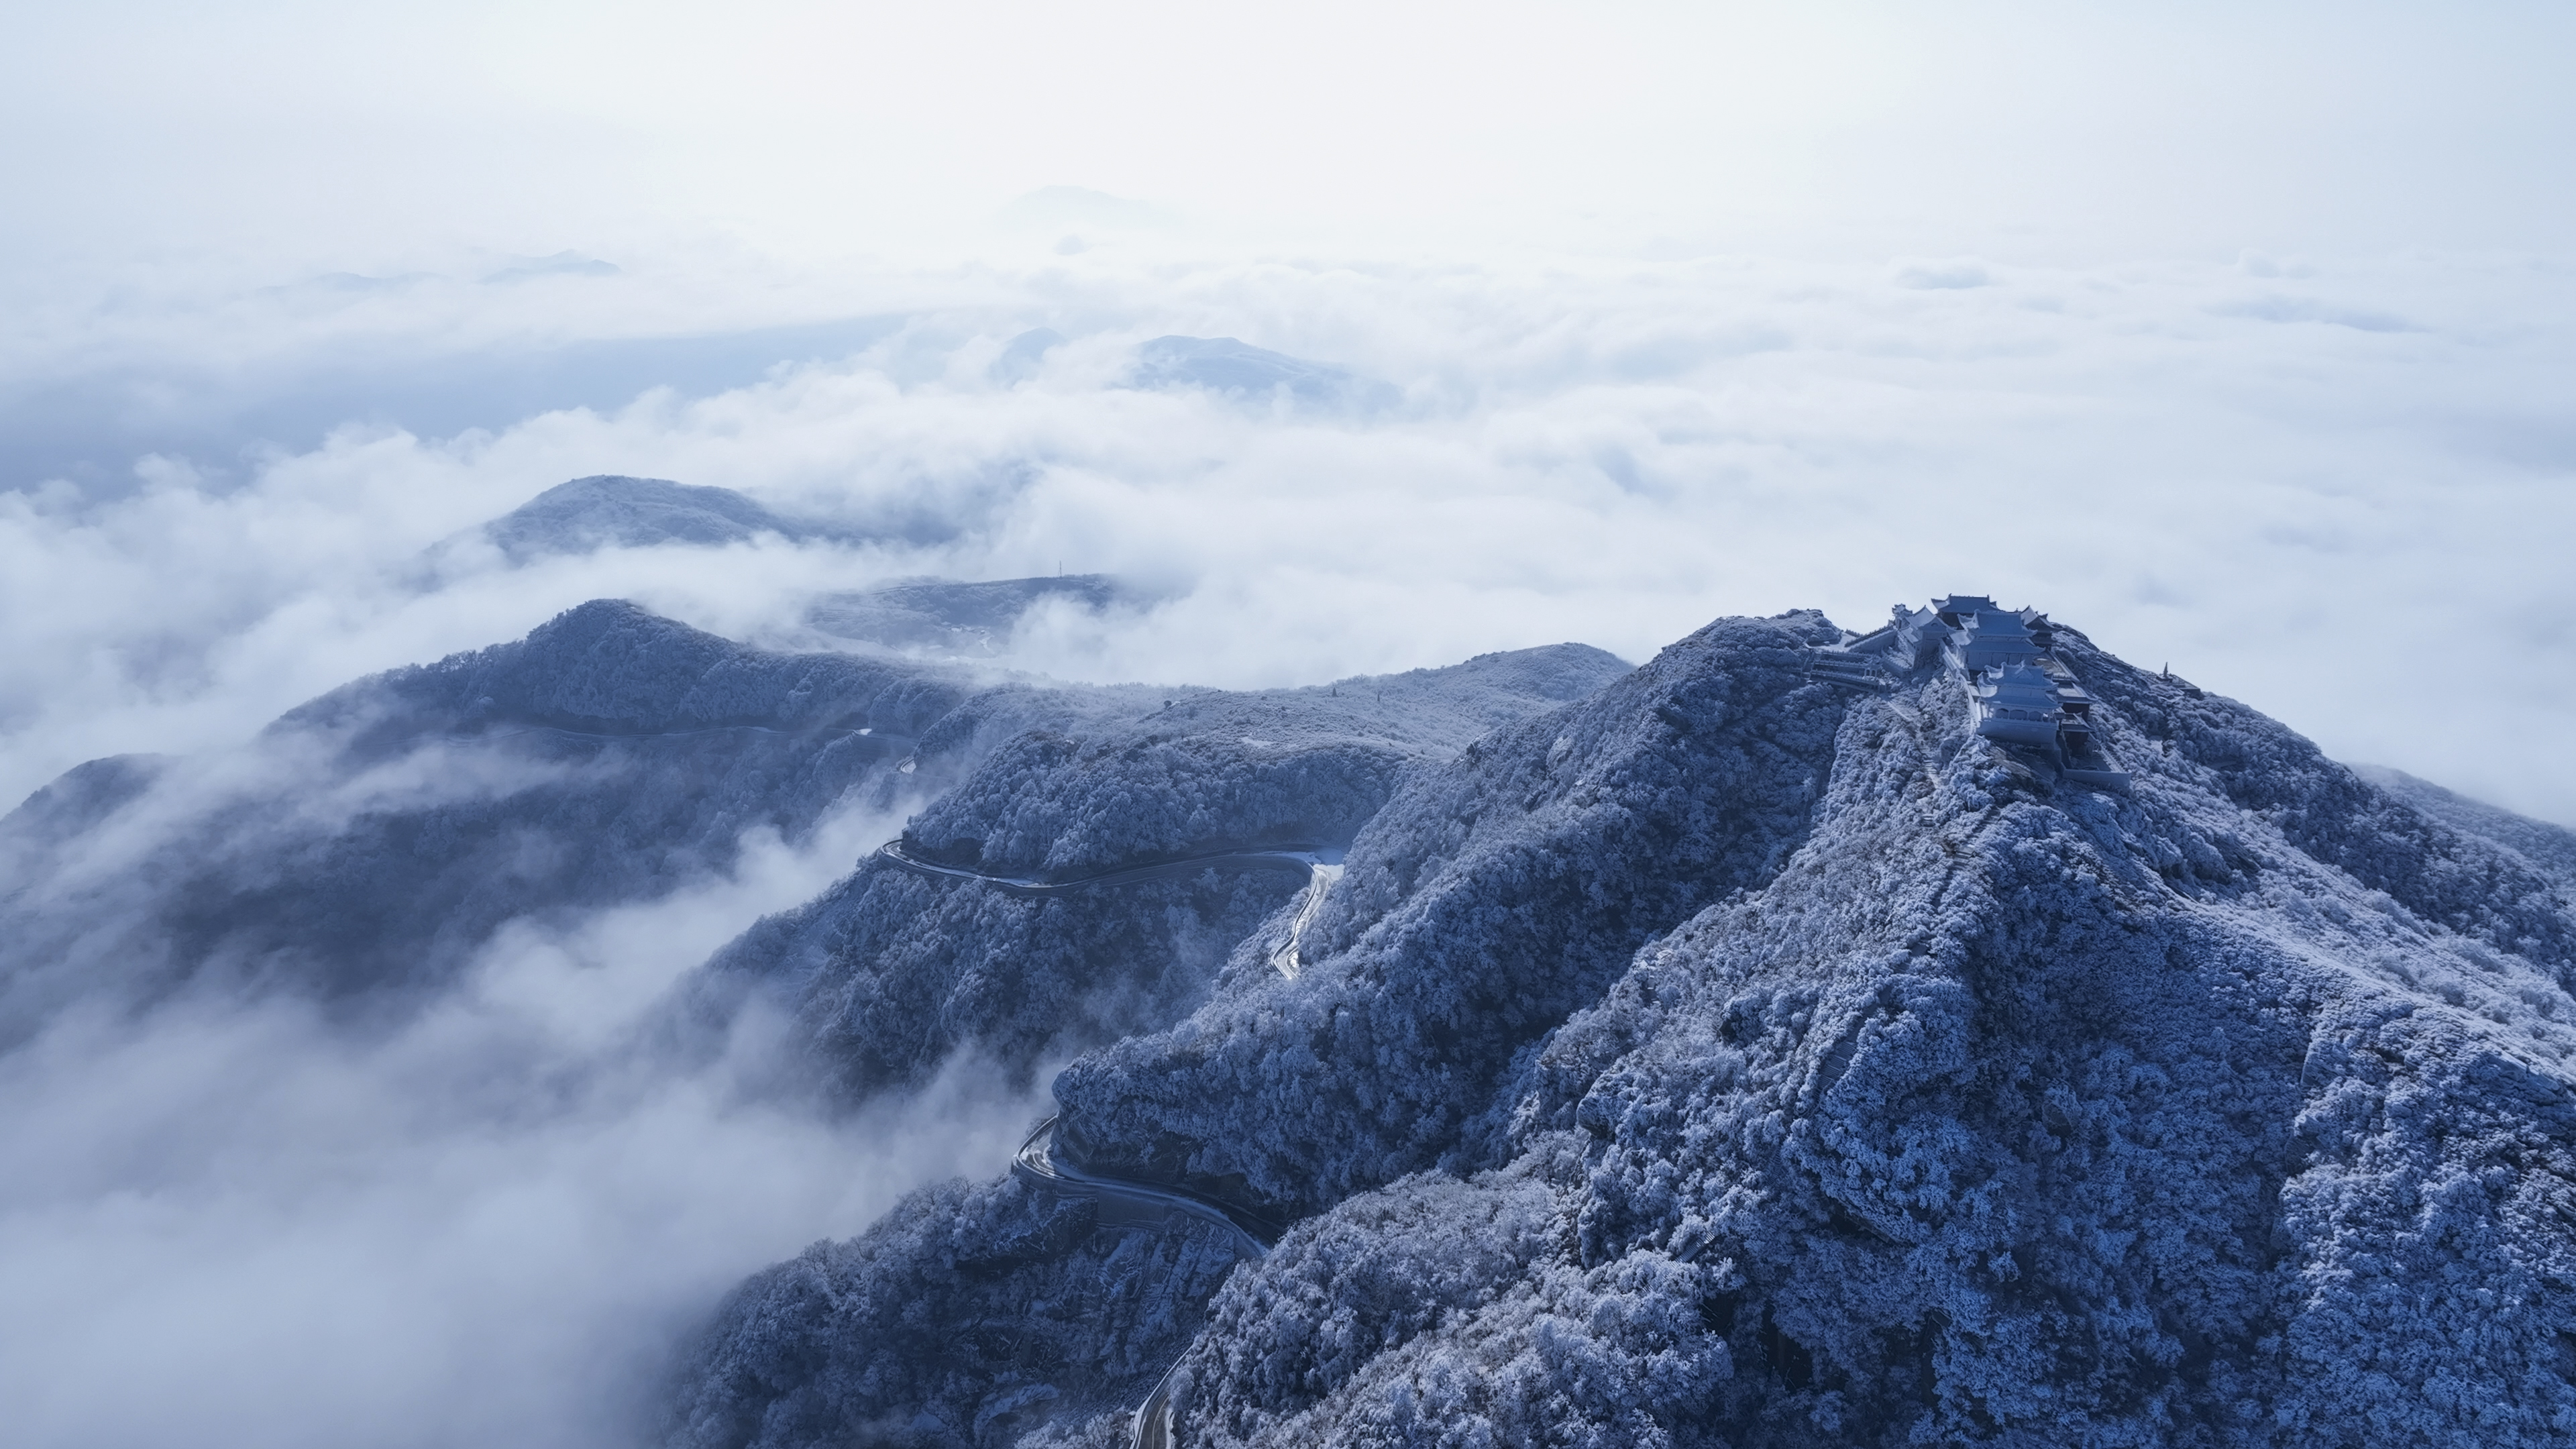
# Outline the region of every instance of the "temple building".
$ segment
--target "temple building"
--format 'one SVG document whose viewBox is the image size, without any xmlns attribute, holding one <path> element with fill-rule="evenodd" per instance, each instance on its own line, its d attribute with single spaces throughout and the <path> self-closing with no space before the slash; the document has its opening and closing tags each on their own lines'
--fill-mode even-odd
<svg viewBox="0 0 2576 1449">
<path fill-rule="evenodd" d="M 1956 673 L 1965 689 L 1976 733 L 1999 743 L 2042 751 L 2058 765 L 2063 779 L 2100 788 L 2125 790 L 2130 779 L 2105 752 L 2089 718 L 2095 701 L 2053 651 L 2059 631 L 2042 611 L 2005 609 L 1988 596 L 1951 595 L 1933 601 L 1928 609 L 1894 605 L 1889 624 L 1822 653 L 1813 669 L 1818 679 L 1873 689 L 1892 682 L 1881 671 L 1890 663 L 1907 672 L 1921 667 L 1935 656 Z"/>
<path fill-rule="evenodd" d="M 2056 683 L 2040 669 L 2027 663 L 2011 663 L 1969 676 L 1968 689 L 1978 735 L 2012 743 L 2046 747 L 2058 744 L 2062 718 Z"/>
</svg>

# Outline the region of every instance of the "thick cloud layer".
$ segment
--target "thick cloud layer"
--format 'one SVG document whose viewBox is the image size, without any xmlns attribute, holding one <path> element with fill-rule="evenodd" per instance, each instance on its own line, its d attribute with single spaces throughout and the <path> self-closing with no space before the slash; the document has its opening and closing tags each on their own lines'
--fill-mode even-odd
<svg viewBox="0 0 2576 1449">
<path fill-rule="evenodd" d="M 2382 761 L 2539 815 L 2576 819 L 2576 773 L 2542 750 L 2570 708 L 2565 482 L 2576 458 L 2557 400 L 2576 340 L 2576 295 L 2563 272 L 2526 263 L 2423 256 L 2356 262 L 2233 261 L 2054 269 L 1981 262 L 1604 264 L 1529 277 L 1498 269 L 1212 263 L 1175 274 L 1098 260 L 1005 278 L 1014 305 L 924 306 L 867 350 L 704 398 L 657 391 L 611 411 L 575 409 L 442 439 L 352 428 L 307 451 L 253 458 L 225 476 L 151 458 L 123 498 L 56 485 L 0 495 L 0 577 L 18 640 L 0 676 L 8 794 L 91 755 L 235 733 L 350 675 L 508 636 L 585 597 L 622 594 L 718 631 L 783 639 L 806 597 L 907 574 L 1129 573 L 1167 598 L 1147 611 L 1040 618 L 1021 631 L 1020 664 L 1078 677 L 1257 686 L 1448 662 L 1487 649 L 1578 639 L 1636 658 L 1714 614 L 1812 603 L 1863 627 L 1891 600 L 1970 588 L 2049 608 L 2136 657 L 2163 662 L 2299 724 L 2341 757 Z M 567 478 L 609 471 L 738 488 L 785 514 L 835 517 L 878 543 L 613 552 L 520 568 L 456 535 Z M 1239 337 L 1390 382 L 1403 403 L 1366 413 L 1137 381 L 1137 347 L 1165 334 Z M 1025 382 L 999 383 L 990 364 L 1034 323 L 1066 334 Z"/>
<path fill-rule="evenodd" d="M 462 993 L 387 1039 L 351 1039 L 282 999 L 242 1009 L 202 1000 L 133 1023 L 80 1017 L 0 1060 L 0 1320 L 0 1385 L 16 1445 L 148 1446 L 178 1442 L 288 1446 L 626 1443 L 670 1341 L 741 1275 L 820 1236 L 853 1233 L 914 1185 L 999 1162 L 1029 1121 L 1033 1103 L 998 1096 L 970 1066 L 932 1086 L 908 1114 L 863 1116 L 836 1124 L 735 1091 L 730 1063 L 686 1074 L 645 1068 L 624 1050 L 624 1029 L 659 991 L 757 914 L 810 896 L 891 826 L 884 818 L 841 818 L 810 853 L 756 847 L 731 879 L 657 904 L 599 914 L 570 929 L 505 933 Z M 735 1044 L 747 1059 L 763 1055 L 754 1025 Z"/>
</svg>

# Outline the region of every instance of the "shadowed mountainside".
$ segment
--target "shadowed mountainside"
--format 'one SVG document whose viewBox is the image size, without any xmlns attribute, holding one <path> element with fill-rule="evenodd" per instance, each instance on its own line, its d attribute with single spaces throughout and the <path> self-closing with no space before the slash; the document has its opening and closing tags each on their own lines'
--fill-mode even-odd
<svg viewBox="0 0 2576 1449">
<path fill-rule="evenodd" d="M 503 922 L 653 898 L 732 868 L 746 831 L 768 830 L 795 844 L 835 810 L 922 798 L 961 775 L 991 746 L 1030 727 L 1140 712 L 1162 698 L 1140 689 L 1052 689 L 981 680 L 944 666 L 753 650 L 613 601 L 573 609 L 519 641 L 356 682 L 289 712 L 247 748 L 184 759 L 98 761 L 75 769 L 0 822 L 0 851 L 16 864 L 14 891 L 0 904 L 0 977 L 14 1031 L 67 998 L 112 987 L 148 1000 L 187 983 L 300 990 L 351 1003 L 409 998 L 444 983 Z"/>
</svg>

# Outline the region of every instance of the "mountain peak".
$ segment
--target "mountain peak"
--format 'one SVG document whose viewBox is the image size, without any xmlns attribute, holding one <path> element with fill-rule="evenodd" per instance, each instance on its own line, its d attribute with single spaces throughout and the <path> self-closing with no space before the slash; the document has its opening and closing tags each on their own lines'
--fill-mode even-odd
<svg viewBox="0 0 2576 1449">
<path fill-rule="evenodd" d="M 647 547 L 669 543 L 716 545 L 745 541 L 765 533 L 796 540 L 809 534 L 810 527 L 774 513 L 751 498 L 729 489 L 618 475 L 591 475 L 556 485 L 483 528 L 485 535 L 515 561 L 523 562 L 547 555 L 584 553 L 602 547 Z"/>
</svg>

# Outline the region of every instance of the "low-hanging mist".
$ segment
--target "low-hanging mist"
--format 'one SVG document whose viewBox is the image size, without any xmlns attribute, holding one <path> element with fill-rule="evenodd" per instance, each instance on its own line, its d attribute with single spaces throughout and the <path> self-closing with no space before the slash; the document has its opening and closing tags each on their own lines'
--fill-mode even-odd
<svg viewBox="0 0 2576 1449">
<path fill-rule="evenodd" d="M 830 1117 L 743 1086 L 738 1068 L 763 1056 L 760 1021 L 737 1024 L 736 1054 L 687 1070 L 638 1049 L 635 1027 L 664 988 L 756 916 L 810 897 L 900 822 L 853 810 L 827 823 L 802 850 L 755 839 L 731 875 L 662 899 L 555 925 L 505 927 L 453 993 L 395 1029 L 355 1035 L 287 994 L 251 1001 L 199 992 L 132 1019 L 103 1004 L 65 1017 L 0 1060 L 0 1303 L 0 1393 L 11 1405 L 11 1442 L 31 1445 L 608 1445 L 632 1442 L 673 1342 L 743 1273 L 820 1236 L 855 1231 L 920 1182 L 989 1168 L 1016 1141 L 1035 1108 L 962 1062 L 900 1111 Z"/>
</svg>

